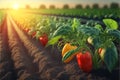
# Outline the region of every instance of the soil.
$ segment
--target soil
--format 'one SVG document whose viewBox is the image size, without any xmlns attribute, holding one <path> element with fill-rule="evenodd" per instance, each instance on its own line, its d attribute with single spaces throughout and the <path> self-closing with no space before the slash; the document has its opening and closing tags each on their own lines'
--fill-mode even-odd
<svg viewBox="0 0 120 80">
<path fill-rule="evenodd" d="M 110 73 L 107 69 L 103 68 L 102 68 L 98 70 L 93 70 L 89 73 L 86 73 L 84 72 L 78 67 L 76 59 L 74 57 L 74 60 L 69 63 L 66 64 L 62 62 L 61 57 L 61 53 L 55 46 L 54 50 L 51 46 L 47 47 L 43 47 L 40 42 L 34 39 L 29 36 L 21 29 L 20 28 L 11 17 L 10 15 L 6 15 L 6 16 L 1 26 L 0 35 L 0 80 L 119 80 L 120 78 L 119 79 L 120 65 L 119 67 L 120 59 L 120 45 L 117 45 L 117 47 L 119 55 L 119 61 L 116 68 Z"/>
</svg>

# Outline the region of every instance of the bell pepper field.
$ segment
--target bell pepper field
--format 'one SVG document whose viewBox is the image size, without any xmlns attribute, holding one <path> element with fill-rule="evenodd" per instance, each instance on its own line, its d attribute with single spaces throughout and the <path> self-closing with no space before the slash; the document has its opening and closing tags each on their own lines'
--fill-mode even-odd
<svg viewBox="0 0 120 80">
<path fill-rule="evenodd" d="M 59 9 L 21 9 L 17 10 L 11 9 L 1 9 L 0 12 L 0 80 L 120 80 L 119 76 L 120 74 L 120 8 L 116 9 L 109 9 L 111 8 L 105 9 L 68 9 Z"/>
</svg>

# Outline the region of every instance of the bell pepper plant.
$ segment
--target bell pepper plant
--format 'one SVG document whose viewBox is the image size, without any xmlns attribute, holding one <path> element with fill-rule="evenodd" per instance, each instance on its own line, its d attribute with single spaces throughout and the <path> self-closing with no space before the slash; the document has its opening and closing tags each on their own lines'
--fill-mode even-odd
<svg viewBox="0 0 120 80">
<path fill-rule="evenodd" d="M 66 63 L 66 60 L 68 64 L 69 63 L 76 55 L 77 62 L 80 69 L 86 72 L 90 72 L 93 69 L 97 69 L 102 67 L 101 65 L 104 61 L 104 65 L 110 72 L 115 68 L 117 61 L 118 63 L 118 55 L 116 47 L 114 43 L 115 41 L 120 42 L 120 31 L 118 29 L 118 25 L 116 21 L 111 19 L 103 19 L 103 21 L 106 26 L 106 27 L 104 30 L 100 24 L 96 24 L 95 26 L 91 26 L 81 25 L 79 20 L 75 18 L 71 24 L 73 25 L 64 25 L 60 27 L 52 34 L 52 38 L 49 40 L 47 45 L 51 45 L 58 44 L 59 39 L 62 38 L 65 43 L 64 45 L 65 45 L 62 50 L 62 61 Z M 69 48 L 69 45 L 67 48 L 66 46 L 68 43 L 73 47 L 73 46 L 77 46 L 75 48 Z M 90 49 L 92 48 L 88 46 L 88 44 L 94 47 L 94 49 Z M 66 50 L 64 54 L 63 53 L 65 47 L 66 47 Z M 72 59 L 68 59 L 71 58 L 73 58 Z M 86 65 L 87 63 L 88 65 L 88 66 Z"/>
<path fill-rule="evenodd" d="M 50 17 L 50 18 L 47 16 L 43 19 L 40 17 L 35 18 L 36 14 L 35 16 L 27 15 L 27 17 L 24 17 L 26 22 L 32 24 L 24 24 L 25 22 L 21 20 L 17 22 L 21 22 L 22 22 L 26 29 L 27 27 L 25 26 L 29 26 L 29 30 L 24 30 L 29 33 L 27 34 L 36 38 L 36 39 L 40 41 L 43 46 L 56 45 L 58 45 L 58 47 L 61 47 L 61 57 L 63 58 L 60 60 L 67 64 L 69 64 L 73 59 L 77 59 L 78 66 L 80 69 L 81 70 L 85 72 L 90 72 L 94 69 L 98 70 L 96 69 L 102 68 L 102 66 L 105 66 L 111 73 L 114 68 L 115 68 L 117 63 L 118 63 L 118 54 L 117 49 L 115 43 L 116 43 L 120 44 L 120 32 L 118 29 L 118 24 L 115 20 L 111 19 L 103 19 L 103 22 L 105 26 L 104 28 L 99 24 L 95 22 L 97 21 L 89 21 L 85 24 L 81 24 L 80 19 L 73 18 L 75 19 L 69 18 L 58 18 Z M 28 19 L 29 16 L 31 16 L 31 19 Z M 61 38 L 62 42 L 60 40 Z M 85 65 L 88 64 L 88 66 Z M 105 64 L 102 64 L 103 63 Z"/>
</svg>

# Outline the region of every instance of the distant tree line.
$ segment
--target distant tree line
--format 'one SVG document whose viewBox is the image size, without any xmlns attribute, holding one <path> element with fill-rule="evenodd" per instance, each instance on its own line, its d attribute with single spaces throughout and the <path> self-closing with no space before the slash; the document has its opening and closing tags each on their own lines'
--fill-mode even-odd
<svg viewBox="0 0 120 80">
<path fill-rule="evenodd" d="M 111 3 L 110 6 L 109 6 L 105 4 L 102 8 L 120 8 L 118 3 Z M 92 7 L 89 6 L 91 5 L 86 5 L 85 8 L 88 9 L 90 8 L 96 9 L 100 8 L 99 4 L 98 3 L 94 3 L 92 6 Z M 83 7 L 83 5 L 81 4 L 76 4 L 74 8 L 78 9 L 82 9 Z M 70 6 L 68 4 L 64 4 L 62 8 L 65 9 L 70 9 Z M 42 3 L 39 7 L 39 9 L 47 9 L 47 7 L 43 4 Z M 49 9 L 56 9 L 56 6 L 55 5 L 51 5 L 50 4 Z M 30 9 L 31 8 L 30 5 L 26 5 L 26 9 Z"/>
</svg>

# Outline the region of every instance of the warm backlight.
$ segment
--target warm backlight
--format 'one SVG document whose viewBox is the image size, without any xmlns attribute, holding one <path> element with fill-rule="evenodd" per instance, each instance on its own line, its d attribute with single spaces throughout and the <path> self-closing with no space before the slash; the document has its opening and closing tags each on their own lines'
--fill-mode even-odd
<svg viewBox="0 0 120 80">
<path fill-rule="evenodd" d="M 13 4 L 13 9 L 18 10 L 19 8 L 19 4 L 15 3 L 17 4 Z"/>
</svg>

